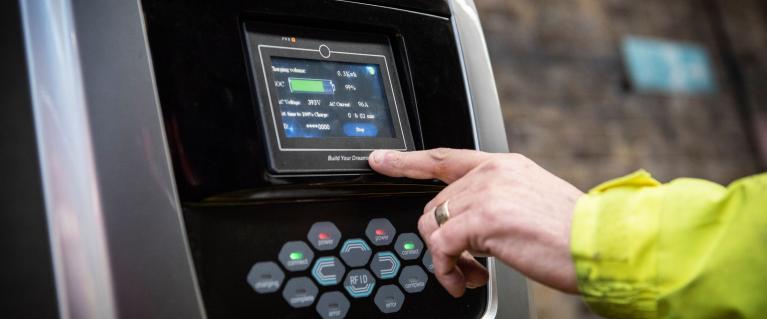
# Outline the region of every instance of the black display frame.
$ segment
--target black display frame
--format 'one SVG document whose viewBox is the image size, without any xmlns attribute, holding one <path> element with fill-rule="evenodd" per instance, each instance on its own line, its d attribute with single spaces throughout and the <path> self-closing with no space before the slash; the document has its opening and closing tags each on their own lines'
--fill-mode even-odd
<svg viewBox="0 0 767 319">
<path fill-rule="evenodd" d="M 374 34 L 316 30 L 257 23 L 244 23 L 244 30 L 252 85 L 255 89 L 256 112 L 261 121 L 266 145 L 269 168 L 272 172 L 280 174 L 330 172 L 361 172 L 370 171 L 367 161 L 370 152 L 376 149 L 416 150 L 405 101 L 390 41 L 386 36 Z M 271 57 L 362 64 L 376 64 L 381 73 L 389 113 L 395 137 L 339 137 L 317 138 L 287 138 L 281 126 L 277 94 L 272 92 L 273 73 L 265 71 L 272 66 Z"/>
</svg>

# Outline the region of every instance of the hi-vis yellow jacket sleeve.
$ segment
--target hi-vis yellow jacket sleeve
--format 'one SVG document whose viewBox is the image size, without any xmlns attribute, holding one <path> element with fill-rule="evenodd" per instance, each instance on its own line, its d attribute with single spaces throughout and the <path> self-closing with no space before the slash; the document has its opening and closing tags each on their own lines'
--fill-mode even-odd
<svg viewBox="0 0 767 319">
<path fill-rule="evenodd" d="M 767 173 L 742 179 L 726 187 L 707 181 L 695 179 L 679 179 L 662 185 L 643 170 L 630 175 L 604 183 L 592 190 L 578 201 L 573 220 L 571 239 L 571 252 L 575 263 L 579 289 L 584 299 L 597 314 L 612 318 L 767 318 Z"/>
</svg>

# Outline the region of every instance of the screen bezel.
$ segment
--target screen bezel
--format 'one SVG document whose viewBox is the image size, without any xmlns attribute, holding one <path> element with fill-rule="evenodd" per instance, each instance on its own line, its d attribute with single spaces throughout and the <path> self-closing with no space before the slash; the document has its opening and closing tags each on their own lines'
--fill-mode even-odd
<svg viewBox="0 0 767 319">
<path fill-rule="evenodd" d="M 272 120 L 272 126 L 277 137 L 277 148 L 281 151 L 369 151 L 377 149 L 384 149 L 407 150 L 408 147 L 399 110 L 400 106 L 394 96 L 394 87 L 389 70 L 389 63 L 385 55 L 377 54 L 334 51 L 328 48 L 327 55 L 323 56 L 320 48 L 314 49 L 258 44 L 257 48 L 262 70 L 261 74 L 264 78 L 269 104 L 269 116 Z M 381 72 L 390 120 L 395 137 L 346 137 L 288 138 L 281 127 L 282 121 L 279 117 L 280 111 L 277 93 L 272 91 L 273 87 L 268 83 L 274 83 L 273 72 L 266 72 L 267 66 L 272 66 L 272 57 L 343 63 L 368 64 L 376 64 Z"/>
<path fill-rule="evenodd" d="M 256 115 L 261 121 L 269 173 L 278 175 L 289 174 L 363 173 L 372 171 L 366 160 L 373 149 L 393 149 L 411 151 L 416 149 L 408 116 L 408 108 L 415 106 L 406 105 L 401 84 L 400 78 L 397 65 L 400 61 L 395 60 L 390 39 L 386 36 L 379 34 L 350 32 L 298 27 L 264 23 L 245 22 L 243 28 L 245 45 L 250 73 L 250 82 L 253 88 L 254 108 Z M 276 95 L 266 83 L 273 83 L 273 78 L 266 68 L 271 68 L 271 57 L 292 58 L 368 64 L 377 64 L 389 87 L 384 88 L 395 133 L 395 137 L 334 137 L 326 139 L 308 138 L 296 142 L 288 141 L 298 139 L 285 137 L 280 118 L 279 122 Z M 286 52 L 279 48 L 269 48 L 268 52 L 262 52 L 268 46 L 302 49 Z M 332 53 L 326 58 L 328 51 L 347 53 L 343 54 Z"/>
</svg>

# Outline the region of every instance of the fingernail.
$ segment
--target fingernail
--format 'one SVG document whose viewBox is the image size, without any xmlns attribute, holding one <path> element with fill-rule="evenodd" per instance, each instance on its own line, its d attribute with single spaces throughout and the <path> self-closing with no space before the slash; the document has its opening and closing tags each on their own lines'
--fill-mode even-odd
<svg viewBox="0 0 767 319">
<path fill-rule="evenodd" d="M 374 163 L 378 165 L 382 164 L 384 159 L 385 151 L 377 150 L 371 154 L 371 158 L 372 158 Z"/>
</svg>

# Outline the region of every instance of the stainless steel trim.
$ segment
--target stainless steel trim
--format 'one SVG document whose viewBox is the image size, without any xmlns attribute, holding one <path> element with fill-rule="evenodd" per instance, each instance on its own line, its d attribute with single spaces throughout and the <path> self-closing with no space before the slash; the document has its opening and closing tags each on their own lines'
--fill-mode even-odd
<svg viewBox="0 0 767 319">
<path fill-rule="evenodd" d="M 139 0 L 19 0 L 20 4 L 36 134 L 59 312 L 62 318 L 130 318 L 159 317 L 204 318 L 205 314 L 194 273 L 165 138 Z"/>
<path fill-rule="evenodd" d="M 107 237 L 115 307 L 118 317 L 135 318 L 205 318 L 185 232 L 178 195 L 174 183 L 167 143 L 153 75 L 149 50 L 140 1 L 106 0 L 71 0 L 81 58 L 82 79 L 89 116 L 89 124 L 98 176 L 98 185 L 102 200 Z"/>
<path fill-rule="evenodd" d="M 84 90 L 77 34 L 70 0 L 29 1 L 21 0 L 22 15 L 33 111 L 40 158 L 41 173 L 60 316 L 64 318 L 112 318 L 116 316 L 107 240 L 100 191 L 97 185 L 98 176 L 89 124 L 89 117 Z"/>
<path fill-rule="evenodd" d="M 454 30 L 467 93 L 470 103 L 470 114 L 475 143 L 478 150 L 490 152 L 508 152 L 508 147 L 501 109 L 488 52 L 478 14 L 473 0 L 447 0 L 452 14 L 451 20 Z M 503 264 L 498 264 L 494 258 L 488 258 L 488 268 L 490 275 L 488 286 L 489 298 L 485 313 L 482 318 L 531 318 L 529 292 L 525 278 Z"/>
<path fill-rule="evenodd" d="M 489 274 L 489 278 L 487 286 L 488 292 L 488 301 L 485 310 L 485 312 L 482 317 L 483 319 L 496 318 L 498 311 L 498 290 L 497 286 L 498 284 L 496 272 L 496 260 L 492 257 L 487 257 L 487 267 Z"/>
<path fill-rule="evenodd" d="M 461 39 L 463 25 L 459 26 L 458 21 L 465 21 L 462 19 L 455 16 L 462 16 L 462 14 L 453 12 L 453 0 L 450 3 L 450 8 L 453 13 L 453 17 L 451 18 L 451 22 L 454 32 L 454 36 L 458 49 L 458 53 L 460 64 L 463 69 L 462 74 L 464 84 L 464 88 L 467 94 L 469 106 L 469 113 L 473 136 L 473 141 L 477 150 L 481 150 L 482 146 L 480 143 L 480 138 L 477 126 L 475 114 L 475 102 L 473 96 L 474 95 L 470 85 L 469 72 L 465 62 L 463 46 Z"/>
<path fill-rule="evenodd" d="M 369 6 L 382 8 L 399 11 L 415 14 L 426 16 L 443 20 L 450 20 L 447 18 L 442 16 L 426 13 L 405 9 L 399 8 L 380 5 L 367 3 L 358 1 L 346 0 L 335 0 L 335 1 Z"/>
<path fill-rule="evenodd" d="M 494 77 L 486 43 L 476 8 L 472 0 L 449 0 L 456 35 L 460 48 L 470 48 L 470 50 L 459 49 L 463 60 L 472 107 L 474 111 L 475 132 L 479 141 L 479 149 L 489 152 L 508 152 L 508 142 L 506 137 L 501 109 Z"/>
<path fill-rule="evenodd" d="M 195 303 L 195 309 L 199 315 L 200 319 L 206 319 L 207 317 L 202 300 L 202 295 L 191 255 L 191 250 L 187 236 L 186 226 L 181 213 L 181 205 L 177 190 L 176 182 L 171 170 L 172 166 L 172 160 L 168 151 L 169 147 L 164 122 L 160 120 L 158 124 L 160 129 L 162 150 L 164 150 L 165 168 L 166 166 L 169 175 L 167 188 L 172 197 L 171 202 L 175 204 L 174 209 L 175 214 L 182 238 L 183 251 L 185 252 L 186 256 L 182 262 L 187 265 L 188 272 L 190 273 Z M 148 71 L 150 75 L 153 103 L 157 118 L 162 119 L 162 114 L 160 106 L 160 101 L 151 53 L 149 45 L 144 12 L 141 0 L 136 0 L 138 11 L 140 18 L 141 35 L 144 48 L 144 53 L 147 58 Z"/>
</svg>

